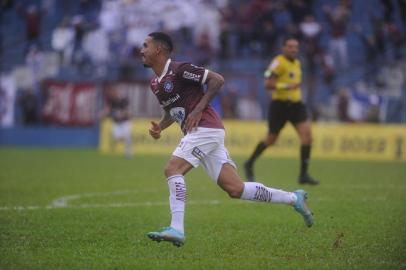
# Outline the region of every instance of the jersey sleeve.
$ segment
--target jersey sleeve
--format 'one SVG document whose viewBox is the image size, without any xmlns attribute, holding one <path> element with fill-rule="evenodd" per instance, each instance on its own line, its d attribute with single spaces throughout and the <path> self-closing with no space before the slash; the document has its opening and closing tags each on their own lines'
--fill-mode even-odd
<svg viewBox="0 0 406 270">
<path fill-rule="evenodd" d="M 278 77 L 283 71 L 283 66 L 280 60 L 281 59 L 275 58 L 270 64 L 265 72 L 264 76 L 267 78 L 268 78 L 273 74 L 277 75 Z"/>
<path fill-rule="evenodd" d="M 209 71 L 206 69 L 202 67 L 197 66 L 190 63 L 183 63 L 179 68 L 177 71 L 177 75 L 182 81 L 194 84 L 198 84 L 202 85 L 205 84 L 207 77 Z"/>
</svg>

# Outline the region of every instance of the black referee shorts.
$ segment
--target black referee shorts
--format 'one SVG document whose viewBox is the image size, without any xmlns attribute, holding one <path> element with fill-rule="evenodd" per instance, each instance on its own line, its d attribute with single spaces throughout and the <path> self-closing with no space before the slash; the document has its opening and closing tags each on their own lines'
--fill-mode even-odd
<svg viewBox="0 0 406 270">
<path fill-rule="evenodd" d="M 273 100 L 275 101 L 271 101 L 268 113 L 268 127 L 269 133 L 274 134 L 279 134 L 280 130 L 283 128 L 287 121 L 291 122 L 294 125 L 306 121 L 308 117 L 305 105 L 301 102 L 297 102 L 283 101 Z"/>
</svg>

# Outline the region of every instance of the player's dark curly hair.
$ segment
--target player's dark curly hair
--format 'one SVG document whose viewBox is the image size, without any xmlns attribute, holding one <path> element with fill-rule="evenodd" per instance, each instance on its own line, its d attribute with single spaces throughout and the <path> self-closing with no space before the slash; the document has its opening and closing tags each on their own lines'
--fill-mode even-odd
<svg viewBox="0 0 406 270">
<path fill-rule="evenodd" d="M 173 51 L 173 43 L 171 37 L 167 34 L 163 32 L 153 32 L 148 35 L 148 36 L 152 37 L 154 41 L 160 42 L 166 50 L 170 53 Z"/>
</svg>

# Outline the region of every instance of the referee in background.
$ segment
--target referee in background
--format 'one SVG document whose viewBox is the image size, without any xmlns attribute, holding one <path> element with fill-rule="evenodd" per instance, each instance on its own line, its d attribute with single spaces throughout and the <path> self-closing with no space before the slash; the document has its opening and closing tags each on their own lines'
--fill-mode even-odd
<svg viewBox="0 0 406 270">
<path fill-rule="evenodd" d="M 284 40 L 282 46 L 282 54 L 275 57 L 265 72 L 265 89 L 271 91 L 272 95 L 272 100 L 270 104 L 268 115 L 268 133 L 264 139 L 259 142 L 251 156 L 244 164 L 245 173 L 248 181 L 255 181 L 253 166 L 255 161 L 263 152 L 268 147 L 272 145 L 277 141 L 280 131 L 288 121 L 292 123 L 300 138 L 301 143 L 300 156 L 301 161 L 298 182 L 302 184 L 316 185 L 320 182 L 311 177 L 308 172 L 312 141 L 311 126 L 306 110 L 306 108 L 302 101 L 301 94 L 301 79 L 302 75 L 300 62 L 297 58 L 299 50 L 299 41 L 295 38 L 289 37 Z"/>
</svg>

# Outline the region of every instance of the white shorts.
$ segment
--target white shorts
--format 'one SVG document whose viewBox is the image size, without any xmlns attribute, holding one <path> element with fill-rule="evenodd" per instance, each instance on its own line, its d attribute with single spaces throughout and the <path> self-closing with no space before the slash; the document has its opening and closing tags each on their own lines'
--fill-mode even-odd
<svg viewBox="0 0 406 270">
<path fill-rule="evenodd" d="M 128 121 L 118 122 L 113 122 L 113 127 L 112 134 L 115 140 L 116 139 L 124 139 L 131 138 L 131 122 L 129 119 Z"/>
<path fill-rule="evenodd" d="M 208 128 L 198 127 L 197 129 L 183 137 L 172 155 L 182 158 L 189 162 L 195 168 L 202 164 L 208 175 L 217 183 L 218 178 L 223 164 L 228 163 L 236 169 L 236 165 L 230 157 L 228 152 L 224 145 L 225 130 L 221 129 Z"/>
</svg>

